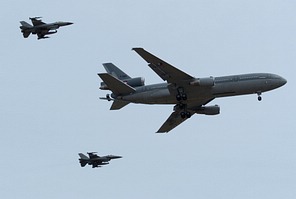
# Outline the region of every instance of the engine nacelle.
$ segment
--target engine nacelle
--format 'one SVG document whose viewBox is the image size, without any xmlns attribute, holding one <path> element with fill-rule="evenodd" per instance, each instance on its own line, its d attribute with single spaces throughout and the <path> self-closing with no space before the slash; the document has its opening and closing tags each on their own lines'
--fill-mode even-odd
<svg viewBox="0 0 296 199">
<path fill-rule="evenodd" d="M 190 85 L 194 85 L 206 87 L 210 87 L 214 86 L 215 83 L 214 78 L 215 77 L 208 77 L 206 78 L 197 78 L 190 82 Z"/>
<path fill-rule="evenodd" d="M 122 81 L 132 87 L 137 87 L 144 86 L 145 82 L 145 79 L 142 77 L 138 77 L 129 79 L 122 80 Z M 103 90 L 110 90 L 107 85 L 103 82 L 101 82 L 101 84 L 100 89 Z"/>
<path fill-rule="evenodd" d="M 135 77 L 137 78 L 126 79 L 128 80 L 124 80 L 122 81 L 133 87 L 145 86 L 144 85 L 145 79 L 142 77 Z"/>
<path fill-rule="evenodd" d="M 197 110 L 196 111 L 197 114 L 214 115 L 216 115 L 220 113 L 220 107 L 217 105 L 213 105 L 215 106 L 203 106 Z"/>
</svg>

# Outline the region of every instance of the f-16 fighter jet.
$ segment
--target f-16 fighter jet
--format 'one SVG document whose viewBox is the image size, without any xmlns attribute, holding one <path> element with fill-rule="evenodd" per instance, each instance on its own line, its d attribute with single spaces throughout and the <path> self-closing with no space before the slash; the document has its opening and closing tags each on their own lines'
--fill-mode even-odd
<svg viewBox="0 0 296 199">
<path fill-rule="evenodd" d="M 41 39 L 49 38 L 49 37 L 45 35 L 48 35 L 57 33 L 57 29 L 62 26 L 65 26 L 73 24 L 74 23 L 68 22 L 60 22 L 62 21 L 51 23 L 46 23 L 42 22 L 41 17 L 36 17 L 32 18 L 29 18 L 31 21 L 33 25 L 30 24 L 24 21 L 20 21 L 21 25 L 20 28 L 24 38 L 28 38 L 31 33 L 33 34 L 37 34 L 38 38 L 38 40 Z"/>
<path fill-rule="evenodd" d="M 82 153 L 79 153 L 80 158 L 79 160 L 81 167 L 84 167 L 86 164 L 91 165 L 92 165 L 92 168 L 101 167 L 102 165 L 106 165 L 110 163 L 108 162 L 113 159 L 123 158 L 120 156 L 111 155 L 103 156 L 98 156 L 96 153 L 98 152 L 89 152 L 87 153 L 89 157 L 88 157 Z"/>
<path fill-rule="evenodd" d="M 256 73 L 215 77 L 207 77 L 197 78 L 190 75 L 173 66 L 148 52 L 142 48 L 133 48 L 148 64 L 148 66 L 167 83 L 144 85 L 144 78 L 132 78 L 127 75 L 117 68 L 112 64 L 103 64 L 107 72 L 98 74 L 103 81 L 99 89 L 112 91 L 111 95 L 107 93 L 106 97 L 100 98 L 113 102 L 110 110 L 118 110 L 130 103 L 153 104 L 174 104 L 173 111 L 157 132 L 158 133 L 168 132 L 195 114 L 216 115 L 220 113 L 220 107 L 217 105 L 206 105 L 216 98 L 249 94 L 257 94 L 259 102 L 262 98 L 261 93 L 278 88 L 284 85 L 287 81 L 279 75 L 267 73 Z"/>
</svg>

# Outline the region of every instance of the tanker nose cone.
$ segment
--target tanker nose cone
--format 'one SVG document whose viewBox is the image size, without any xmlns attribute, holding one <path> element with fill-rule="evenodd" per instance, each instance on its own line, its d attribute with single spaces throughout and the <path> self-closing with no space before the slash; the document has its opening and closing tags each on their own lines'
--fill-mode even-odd
<svg viewBox="0 0 296 199">
<path fill-rule="evenodd" d="M 271 74 L 272 81 L 272 85 L 275 87 L 273 88 L 278 88 L 286 84 L 287 82 L 288 81 L 284 78 L 278 75 L 273 74 L 272 76 Z"/>
<path fill-rule="evenodd" d="M 280 76 L 278 76 L 276 80 L 277 87 L 280 87 L 286 84 L 287 82 L 288 81 L 284 78 Z"/>
</svg>

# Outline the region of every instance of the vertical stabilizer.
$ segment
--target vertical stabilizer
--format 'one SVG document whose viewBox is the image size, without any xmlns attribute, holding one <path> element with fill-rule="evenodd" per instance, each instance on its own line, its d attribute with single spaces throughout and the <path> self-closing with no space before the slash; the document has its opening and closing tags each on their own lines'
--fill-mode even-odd
<svg viewBox="0 0 296 199">
<path fill-rule="evenodd" d="M 32 28 L 33 26 L 28 23 L 24 21 L 20 21 L 20 22 L 22 26 L 22 27 L 27 28 Z"/>
<path fill-rule="evenodd" d="M 107 72 L 108 73 L 117 78 L 121 80 L 130 79 L 132 78 L 124 72 L 112 63 L 103 63 L 103 65 L 105 69 Z"/>
<path fill-rule="evenodd" d="M 89 158 L 85 155 L 82 153 L 77 154 L 81 157 L 80 158 L 84 160 L 88 160 Z"/>
</svg>

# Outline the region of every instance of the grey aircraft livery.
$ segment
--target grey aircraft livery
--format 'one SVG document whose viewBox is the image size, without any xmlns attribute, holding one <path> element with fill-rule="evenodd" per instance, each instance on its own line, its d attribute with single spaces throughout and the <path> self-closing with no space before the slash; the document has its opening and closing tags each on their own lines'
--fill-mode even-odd
<svg viewBox="0 0 296 199">
<path fill-rule="evenodd" d="M 161 133 L 168 132 L 189 118 L 194 114 L 215 115 L 220 114 L 220 107 L 216 105 L 207 106 L 207 104 L 216 98 L 223 97 L 250 94 L 257 94 L 259 102 L 262 98 L 261 93 L 275 89 L 284 85 L 287 81 L 278 75 L 267 73 L 256 73 L 216 77 L 208 77 L 196 78 L 178 69 L 166 62 L 146 51 L 142 48 L 133 48 L 148 64 L 151 69 L 163 79 L 166 83 L 147 85 L 144 84 L 144 79 L 140 77 L 136 78 L 132 78 L 111 63 L 107 63 L 103 64 L 107 72 L 98 74 L 103 81 L 101 85 L 100 89 L 105 90 L 110 90 L 113 92 L 100 99 L 102 99 L 114 102 L 109 110 L 118 110 L 130 103 L 153 104 L 174 104 L 173 112 L 156 133 Z"/>
<path fill-rule="evenodd" d="M 20 28 L 24 38 L 28 38 L 31 33 L 33 34 L 37 34 L 38 38 L 37 37 L 38 41 L 40 39 L 50 38 L 49 37 L 45 35 L 48 35 L 57 33 L 57 29 L 62 26 L 65 26 L 73 24 L 74 23 L 68 22 L 60 22 L 62 21 L 51 23 L 45 23 L 40 20 L 41 17 L 36 17 L 32 18 L 29 18 L 31 21 L 33 25 L 30 24 L 24 21 L 20 21 L 21 25 Z"/>
<path fill-rule="evenodd" d="M 81 157 L 80 158 L 79 160 L 81 167 L 83 167 L 87 165 L 85 164 L 92 165 L 92 168 L 101 167 L 102 165 L 106 165 L 110 163 L 108 162 L 113 159 L 118 159 L 123 157 L 121 156 L 110 155 L 104 156 L 98 156 L 96 153 L 98 152 L 89 152 L 87 153 L 89 157 L 88 157 L 82 153 L 77 154 Z"/>
</svg>

